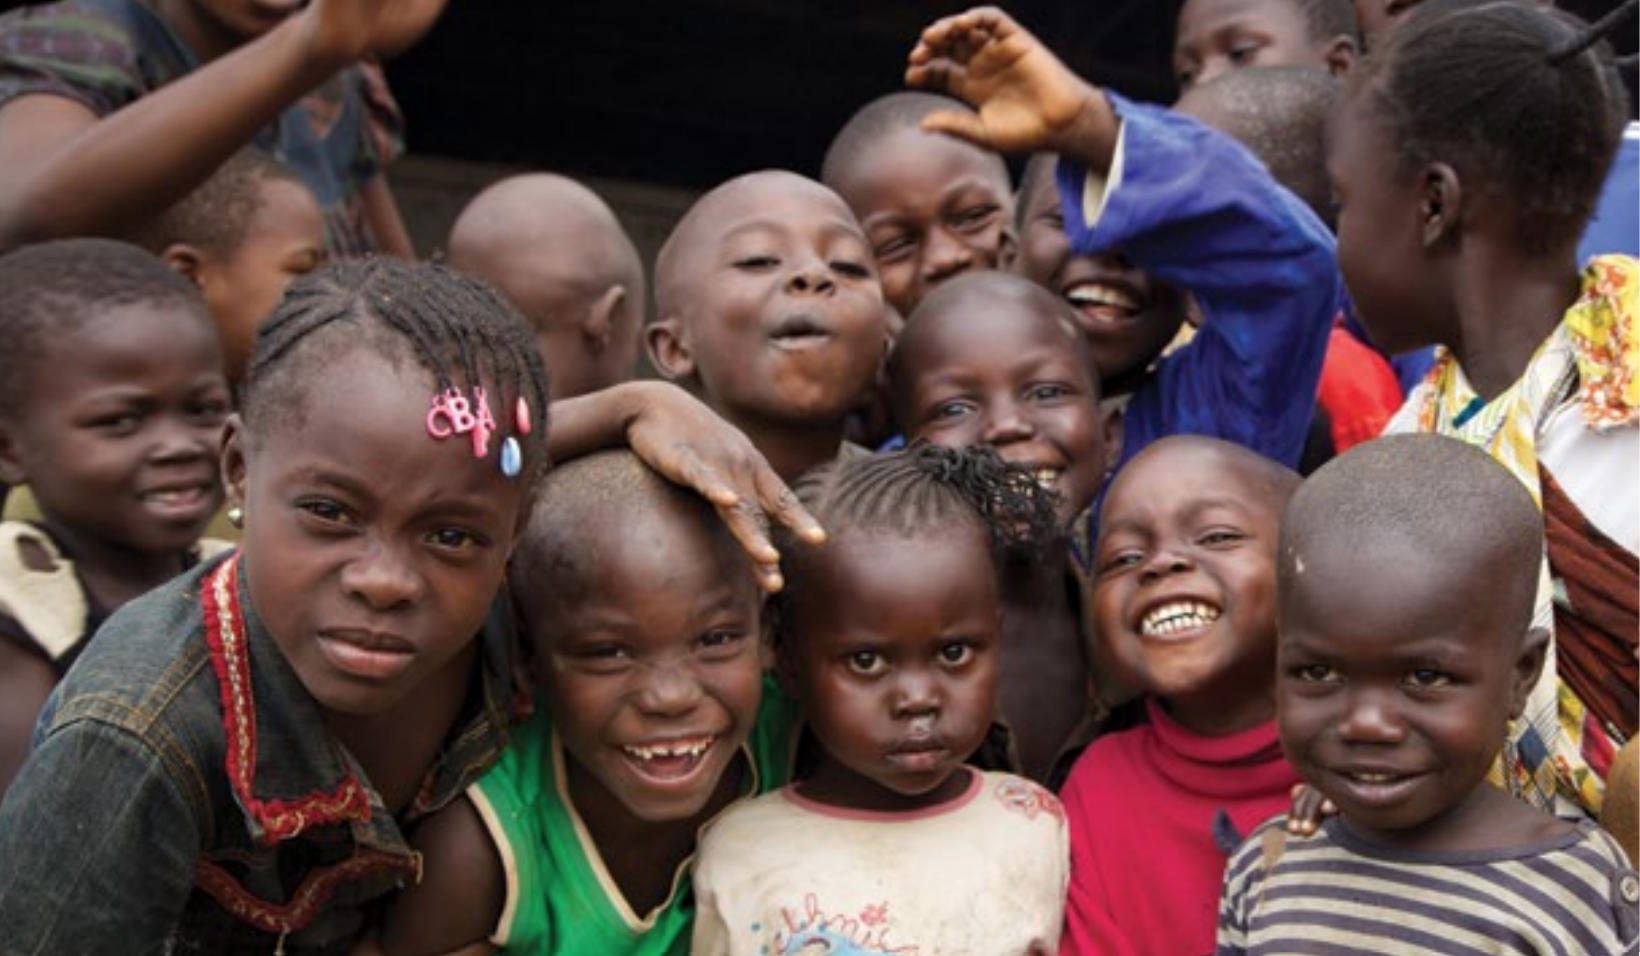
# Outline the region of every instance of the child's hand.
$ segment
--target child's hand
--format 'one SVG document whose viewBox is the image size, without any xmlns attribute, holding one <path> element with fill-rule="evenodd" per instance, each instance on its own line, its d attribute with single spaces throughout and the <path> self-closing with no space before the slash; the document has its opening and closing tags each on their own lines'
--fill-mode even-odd
<svg viewBox="0 0 1640 956">
<path fill-rule="evenodd" d="M 1291 792 L 1292 803 L 1288 814 L 1287 831 L 1293 835 L 1304 836 L 1314 835 L 1324 817 L 1337 814 L 1337 807 L 1318 790 L 1304 783 L 1299 783 L 1294 786 Z"/>
<path fill-rule="evenodd" d="M 629 384 L 639 398 L 624 416 L 626 438 L 632 450 L 658 473 L 679 484 L 690 487 L 711 501 L 752 560 L 761 585 L 770 593 L 784 586 L 778 565 L 779 556 L 768 537 L 769 516 L 807 540 L 818 543 L 825 539 L 824 532 L 745 435 L 683 389 L 662 382 Z"/>
<path fill-rule="evenodd" d="M 429 29 L 445 7 L 447 0 L 314 0 L 304 10 L 307 43 L 310 54 L 321 62 L 347 65 L 369 54 L 393 54 L 411 45 Z"/>
<path fill-rule="evenodd" d="M 983 7 L 941 19 L 925 29 L 910 56 L 905 78 L 908 85 L 943 92 L 965 101 L 979 111 L 977 116 L 953 111 L 933 113 L 923 121 L 924 130 L 951 134 L 1001 152 L 1018 153 L 1040 150 L 1069 153 L 1098 131 L 1089 125 L 1107 120 L 1114 138 L 1114 119 L 1104 95 L 1070 71 L 1050 50 L 999 8 Z"/>
</svg>

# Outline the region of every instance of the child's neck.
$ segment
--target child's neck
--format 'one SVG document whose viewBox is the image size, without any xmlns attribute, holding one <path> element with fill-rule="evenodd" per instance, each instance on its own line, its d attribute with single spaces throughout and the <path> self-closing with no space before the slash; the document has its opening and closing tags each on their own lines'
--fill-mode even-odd
<svg viewBox="0 0 1640 956">
<path fill-rule="evenodd" d="M 570 799 L 586 827 L 602 863 L 632 911 L 641 918 L 668 901 L 677 869 L 695 853 L 698 830 L 740 795 L 748 769 L 744 755 L 731 762 L 706 806 L 696 816 L 679 820 L 643 820 L 631 814 L 623 803 L 601 786 L 565 752 L 566 786 Z"/>
<path fill-rule="evenodd" d="M 1490 249 L 1483 247 L 1475 258 L 1482 264 L 1458 273 L 1455 301 L 1458 310 L 1456 340 L 1448 343 L 1472 389 L 1487 401 L 1502 393 L 1521 377 L 1534 354 L 1578 297 L 1581 283 L 1574 250 L 1543 257 L 1525 257 L 1511 249 Z"/>
<path fill-rule="evenodd" d="M 834 424 L 797 424 L 772 422 L 766 419 L 732 418 L 719 408 L 720 413 L 745 434 L 782 480 L 790 484 L 809 470 L 837 459 L 842 447 L 846 421 L 840 420 Z"/>
<path fill-rule="evenodd" d="M 1246 675 L 1232 674 L 1213 682 L 1215 686 L 1194 694 L 1171 696 L 1160 701 L 1172 720 L 1199 737 L 1226 737 L 1247 731 L 1274 720 L 1276 716 L 1275 693 L 1269 681 L 1256 693 L 1249 693 L 1247 687 L 1254 683 L 1245 679 Z"/>
<path fill-rule="evenodd" d="M 391 814 L 399 815 L 417 795 L 464 710 L 474 685 L 479 649 L 476 639 L 385 713 L 362 716 L 326 712 L 326 724 L 360 764 L 369 782 Z"/>
<path fill-rule="evenodd" d="M 187 552 L 157 553 L 125 548 L 85 534 L 48 518 L 41 522 L 65 558 L 73 563 L 77 574 L 87 591 L 92 605 L 113 610 L 174 578 L 186 568 Z"/>
<path fill-rule="evenodd" d="M 1007 650 L 1002 654 L 998 688 L 998 707 L 1013 734 L 1023 771 L 1034 780 L 1046 780 L 1062 747 L 1088 712 L 1092 670 L 1088 664 L 1069 593 L 1067 560 L 1057 560 L 1038 564 L 1014 563 L 1005 568 L 1002 579 L 1002 640 Z"/>
</svg>

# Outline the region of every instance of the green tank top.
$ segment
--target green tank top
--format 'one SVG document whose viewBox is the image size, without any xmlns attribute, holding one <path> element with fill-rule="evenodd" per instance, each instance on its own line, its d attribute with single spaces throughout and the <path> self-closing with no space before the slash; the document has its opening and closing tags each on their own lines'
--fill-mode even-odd
<svg viewBox="0 0 1640 956">
<path fill-rule="evenodd" d="M 544 708 L 516 730 L 501 760 L 467 791 L 496 844 L 506 873 L 507 899 L 494 940 L 508 954 L 520 956 L 656 956 L 689 953 L 694 908 L 688 879 L 692 857 L 681 864 L 667 902 L 646 915 L 634 913 L 616 888 L 578 814 L 570 804 L 564 774 L 564 752 Z M 799 710 L 772 679 L 765 678 L 757 722 L 742 750 L 753 769 L 746 796 L 776 790 L 788 782 L 800 724 Z"/>
</svg>

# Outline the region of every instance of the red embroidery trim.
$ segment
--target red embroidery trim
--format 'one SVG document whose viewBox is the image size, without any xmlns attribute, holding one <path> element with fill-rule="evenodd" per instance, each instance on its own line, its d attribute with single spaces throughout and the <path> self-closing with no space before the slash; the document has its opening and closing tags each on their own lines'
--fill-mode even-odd
<svg viewBox="0 0 1640 956">
<path fill-rule="evenodd" d="M 263 801 L 253 794 L 256 755 L 256 734 L 254 702 L 243 618 L 239 606 L 237 580 L 240 555 L 234 554 L 210 573 L 201 592 L 206 640 L 219 686 L 227 748 L 226 769 L 231 786 L 246 810 L 264 829 L 258 841 L 267 846 L 296 836 L 313 826 L 371 818 L 367 791 L 352 773 L 348 773 L 333 792 L 315 792 L 291 801 L 279 800 Z"/>
<path fill-rule="evenodd" d="M 402 856 L 375 850 L 361 849 L 350 858 L 334 866 L 314 871 L 305 878 L 285 904 L 272 904 L 250 893 L 224 869 L 213 863 L 201 861 L 196 865 L 195 877 L 197 885 L 236 918 L 268 933 L 289 933 L 301 930 L 317 915 L 342 883 L 378 871 L 400 871 L 420 877 L 420 854 Z"/>
</svg>

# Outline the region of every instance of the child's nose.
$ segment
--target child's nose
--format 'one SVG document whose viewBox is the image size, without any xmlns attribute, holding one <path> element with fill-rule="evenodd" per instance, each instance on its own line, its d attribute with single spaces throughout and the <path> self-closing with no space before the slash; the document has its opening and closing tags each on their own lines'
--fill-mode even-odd
<svg viewBox="0 0 1640 956">
<path fill-rule="evenodd" d="M 421 596 L 422 578 L 414 569 L 409 559 L 393 544 L 374 539 L 367 539 L 362 551 L 344 565 L 341 572 L 341 583 L 346 593 L 362 600 L 373 610 L 389 610 L 414 601 Z"/>
<path fill-rule="evenodd" d="M 817 260 L 812 259 L 800 263 L 793 271 L 788 281 L 788 291 L 794 293 L 812 293 L 832 290 L 835 284 L 825 264 Z"/>
<path fill-rule="evenodd" d="M 650 666 L 647 678 L 637 699 L 639 707 L 647 713 L 664 716 L 685 713 L 693 709 L 703 695 L 699 682 L 686 664 L 680 661 L 663 661 L 654 663 Z"/>
<path fill-rule="evenodd" d="M 908 670 L 901 673 L 895 683 L 894 712 L 895 716 L 904 718 L 932 714 L 938 711 L 940 698 L 938 683 L 932 675 L 920 670 Z"/>
<path fill-rule="evenodd" d="M 179 416 L 163 415 L 156 420 L 151 456 L 157 460 L 175 460 L 190 459 L 213 454 L 221 435 L 221 426 L 203 428 Z"/>
<path fill-rule="evenodd" d="M 1005 399 L 992 400 L 985 421 L 985 426 L 982 440 L 986 443 L 996 446 L 1032 438 L 1035 434 L 1034 424 L 1017 402 Z"/>
<path fill-rule="evenodd" d="M 929 280 L 936 282 L 969 270 L 974 264 L 973 250 L 967 242 L 947 229 L 937 227 L 930 230 L 925 242 L 924 273 Z"/>
<path fill-rule="evenodd" d="M 1184 573 L 1194 568 L 1194 562 L 1186 553 L 1174 547 L 1158 547 L 1148 558 L 1141 569 L 1141 582 L 1146 583 L 1173 574 Z"/>
<path fill-rule="evenodd" d="M 1358 687 L 1349 690 L 1345 715 L 1339 725 L 1340 736 L 1347 741 L 1355 743 L 1392 744 L 1400 742 L 1404 737 L 1404 727 L 1388 698 L 1394 692 L 1386 689 Z"/>
</svg>

